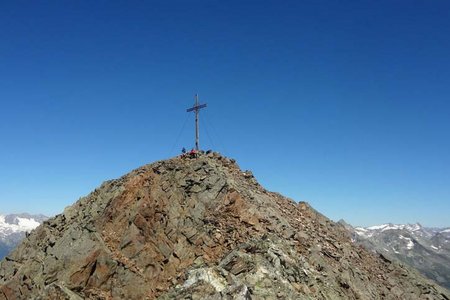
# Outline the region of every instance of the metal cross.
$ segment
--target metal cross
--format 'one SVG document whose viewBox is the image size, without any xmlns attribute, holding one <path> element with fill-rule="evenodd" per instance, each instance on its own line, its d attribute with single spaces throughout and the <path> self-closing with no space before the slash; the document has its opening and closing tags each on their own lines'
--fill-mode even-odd
<svg viewBox="0 0 450 300">
<path fill-rule="evenodd" d="M 199 104 L 198 99 L 198 94 L 195 94 L 195 102 L 194 106 L 188 109 L 187 108 L 187 112 L 195 111 L 195 124 L 196 130 L 195 143 L 195 147 L 198 152 L 199 148 L 199 110 L 206 107 L 208 105 L 206 104 Z"/>
</svg>

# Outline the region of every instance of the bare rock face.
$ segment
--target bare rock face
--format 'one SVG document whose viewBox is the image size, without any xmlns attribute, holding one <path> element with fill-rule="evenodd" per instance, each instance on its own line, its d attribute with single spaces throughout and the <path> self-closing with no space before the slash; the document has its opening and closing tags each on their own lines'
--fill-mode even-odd
<svg viewBox="0 0 450 300">
<path fill-rule="evenodd" d="M 0 263 L 0 299 L 273 299 L 450 299 L 450 292 L 435 285 L 410 269 L 353 245 L 346 230 L 315 211 L 306 203 L 297 203 L 278 194 L 269 192 L 260 186 L 250 172 L 242 172 L 234 161 L 213 153 L 193 158 L 179 157 L 146 165 L 116 180 L 109 181 L 56 217 L 46 221 L 26 238 L 21 245 Z"/>
</svg>

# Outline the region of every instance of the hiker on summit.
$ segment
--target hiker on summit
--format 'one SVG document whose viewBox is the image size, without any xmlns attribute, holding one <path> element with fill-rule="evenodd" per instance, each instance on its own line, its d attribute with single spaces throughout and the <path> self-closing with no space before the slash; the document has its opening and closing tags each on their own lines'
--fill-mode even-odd
<svg viewBox="0 0 450 300">
<path fill-rule="evenodd" d="M 198 153 L 196 149 L 195 151 L 194 147 L 189 153 L 189 156 L 192 158 L 196 158 Z"/>
</svg>

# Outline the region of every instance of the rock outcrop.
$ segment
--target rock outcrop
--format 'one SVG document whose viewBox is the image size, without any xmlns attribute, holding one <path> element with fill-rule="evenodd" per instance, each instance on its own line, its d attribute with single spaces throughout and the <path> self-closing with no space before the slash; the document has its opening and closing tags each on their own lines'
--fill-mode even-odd
<svg viewBox="0 0 450 300">
<path fill-rule="evenodd" d="M 273 299 L 450 299 L 449 292 L 435 285 L 414 271 L 379 255 L 375 255 L 352 243 L 346 230 L 317 212 L 306 203 L 297 203 L 276 193 L 268 192 L 257 183 L 250 171 L 242 172 L 234 161 L 214 153 L 200 155 L 198 158 L 178 157 L 144 166 L 116 180 L 109 181 L 55 217 L 46 221 L 29 235 L 18 248 L 0 263 L 0 299 Z"/>
</svg>

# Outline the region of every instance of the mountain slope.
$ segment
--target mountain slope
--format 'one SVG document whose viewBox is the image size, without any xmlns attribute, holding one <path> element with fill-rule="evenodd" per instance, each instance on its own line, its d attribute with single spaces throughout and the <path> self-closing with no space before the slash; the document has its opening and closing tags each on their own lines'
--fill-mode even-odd
<svg viewBox="0 0 450 300">
<path fill-rule="evenodd" d="M 16 247 L 25 236 L 25 233 L 30 231 L 34 229 L 48 217 L 41 215 L 19 214 L 10 214 L 8 215 L 0 215 L 0 259 L 7 255 L 10 251 Z"/>
<path fill-rule="evenodd" d="M 377 226 L 365 227 L 367 228 L 359 227 L 354 228 L 347 224 L 343 223 L 353 234 L 352 236 L 354 240 L 368 248 L 400 261 L 419 270 L 424 275 L 450 290 L 450 230 L 443 228 L 427 228 L 423 227 L 419 224 L 409 224 L 405 225 L 385 224 Z"/>
<path fill-rule="evenodd" d="M 450 299 L 449 293 L 425 279 L 417 273 L 354 245 L 345 229 L 318 213 L 305 203 L 297 203 L 278 194 L 267 191 L 258 184 L 250 171 L 242 172 L 233 161 L 213 153 L 195 158 L 179 157 L 146 165 L 116 180 L 109 181 L 56 217 L 45 222 L 28 236 L 19 247 L 0 263 L 0 299 L 42 298 L 47 299 L 183 299 L 274 299 Z"/>
</svg>

